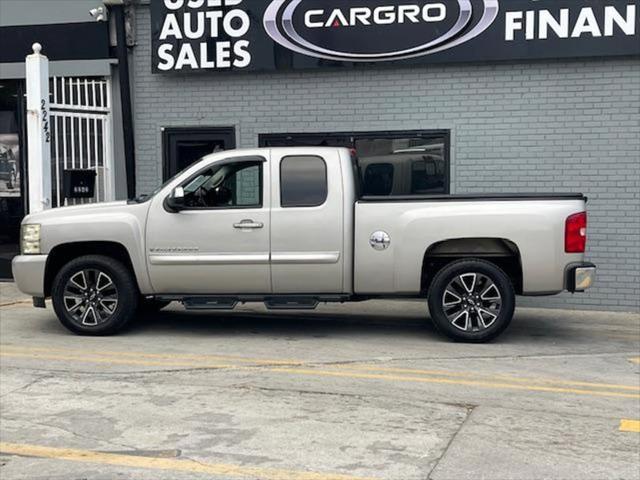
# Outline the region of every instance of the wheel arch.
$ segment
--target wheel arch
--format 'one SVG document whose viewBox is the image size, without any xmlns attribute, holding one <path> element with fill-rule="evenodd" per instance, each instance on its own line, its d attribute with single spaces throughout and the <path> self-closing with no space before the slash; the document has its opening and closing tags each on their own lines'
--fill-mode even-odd
<svg viewBox="0 0 640 480">
<path fill-rule="evenodd" d="M 470 237 L 466 238 L 451 238 L 434 243 L 425 250 L 422 261 L 421 284 L 421 293 L 426 294 L 435 275 L 445 266 L 452 262 L 463 259 L 478 258 L 488 261 L 502 269 L 510 279 L 517 294 L 521 294 L 523 287 L 523 274 L 520 250 L 515 242 L 505 238 L 477 237 Z"/>
<path fill-rule="evenodd" d="M 56 246 L 49 252 L 45 266 L 44 289 L 44 293 L 47 298 L 51 295 L 53 280 L 62 267 L 70 261 L 76 258 L 87 255 L 100 255 L 112 258 L 120 261 L 131 271 L 135 278 L 139 288 L 140 286 L 136 272 L 130 255 L 125 246 L 120 243 L 112 241 L 82 241 L 61 244 Z"/>
</svg>

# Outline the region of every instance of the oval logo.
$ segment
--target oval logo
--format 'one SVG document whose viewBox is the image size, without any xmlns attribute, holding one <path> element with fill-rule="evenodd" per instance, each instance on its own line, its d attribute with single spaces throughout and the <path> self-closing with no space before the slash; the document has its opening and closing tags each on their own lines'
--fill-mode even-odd
<svg viewBox="0 0 640 480">
<path fill-rule="evenodd" d="M 436 53 L 466 42 L 478 36 L 488 28 L 498 16 L 499 0 L 373 0 L 363 6 L 363 2 L 332 0 L 273 0 L 266 10 L 264 17 L 264 28 L 272 39 L 290 50 L 304 55 L 331 60 L 357 62 L 378 62 L 405 59 Z"/>
</svg>

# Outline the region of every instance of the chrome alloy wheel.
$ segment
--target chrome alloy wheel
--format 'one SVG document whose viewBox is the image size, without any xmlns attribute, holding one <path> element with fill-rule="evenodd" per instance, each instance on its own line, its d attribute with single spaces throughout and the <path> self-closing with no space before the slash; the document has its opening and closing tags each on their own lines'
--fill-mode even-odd
<svg viewBox="0 0 640 480">
<path fill-rule="evenodd" d="M 479 332 L 491 327 L 500 314 L 502 303 L 500 292 L 494 282 L 485 274 L 471 272 L 458 275 L 448 284 L 443 295 L 442 304 L 445 315 L 451 324 L 458 329 L 467 332 Z"/>
<path fill-rule="evenodd" d="M 118 292 L 115 284 L 109 275 L 97 269 L 84 269 L 72 275 L 65 285 L 63 296 L 65 308 L 73 320 L 83 326 L 96 326 L 107 321 L 115 313 L 118 303 Z"/>
</svg>

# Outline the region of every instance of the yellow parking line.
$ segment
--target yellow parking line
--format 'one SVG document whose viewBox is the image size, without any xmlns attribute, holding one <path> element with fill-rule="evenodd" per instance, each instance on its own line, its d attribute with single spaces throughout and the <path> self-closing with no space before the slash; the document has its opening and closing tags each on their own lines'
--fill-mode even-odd
<svg viewBox="0 0 640 480">
<path fill-rule="evenodd" d="M 61 460 L 117 466 L 169 471 L 195 473 L 225 477 L 237 477 L 258 478 L 268 480 L 323 480 L 327 479 L 340 480 L 371 480 L 364 477 L 338 474 L 254 467 L 226 464 L 211 463 L 189 460 L 147 457 L 100 452 L 76 449 L 58 448 L 35 445 L 0 442 L 0 453 Z"/>
<path fill-rule="evenodd" d="M 103 351 L 75 349 L 40 347 L 25 347 L 16 345 L 2 344 L 0 347 L 0 351 L 7 350 L 14 350 L 25 352 L 45 352 L 71 354 L 86 355 L 93 355 L 98 354 L 104 356 L 129 357 L 159 359 L 167 359 L 171 360 L 175 359 L 202 360 L 220 360 L 233 361 L 241 363 L 284 365 L 303 365 L 305 362 L 299 360 L 254 358 L 230 355 L 208 354 L 177 354 L 165 353 L 161 354 L 141 352 L 123 351 Z"/>
<path fill-rule="evenodd" d="M 640 336 L 637 334 L 604 334 L 604 336 L 608 337 L 608 338 L 621 340 L 636 341 L 640 341 Z M 598 335 L 599 337 L 603 335 Z"/>
<path fill-rule="evenodd" d="M 32 304 L 32 300 L 19 300 L 17 301 L 13 301 L 0 303 L 0 308 L 7 307 L 23 306 L 30 305 Z"/>
<path fill-rule="evenodd" d="M 230 364 L 219 364 L 209 363 L 189 362 L 140 360 L 124 358 L 105 357 L 101 357 L 97 355 L 63 355 L 43 353 L 11 352 L 1 351 L 0 357 L 12 357 L 38 359 L 42 359 L 96 363 L 103 363 L 121 365 L 144 366 L 181 367 L 194 368 L 213 369 L 232 368 L 237 366 Z"/>
<path fill-rule="evenodd" d="M 125 351 L 103 351 L 72 349 L 37 347 L 26 347 L 5 344 L 0 346 L 0 352 L 5 352 L 7 356 L 17 356 L 28 357 L 27 353 L 34 352 L 52 352 L 66 355 L 55 357 L 62 360 L 76 360 L 95 361 L 101 363 L 107 363 L 128 364 L 146 366 L 163 366 L 207 368 L 233 368 L 238 366 L 230 363 L 208 363 L 192 362 L 183 360 L 223 360 L 258 365 L 306 366 L 305 362 L 301 360 L 265 359 L 226 355 L 194 354 L 161 354 Z M 332 365 L 332 368 L 352 370 L 439 376 L 505 381 L 520 383 L 538 383 L 636 391 L 640 391 L 640 386 L 614 384 L 576 381 L 535 377 L 526 378 L 507 375 L 483 375 L 476 372 L 458 372 L 443 370 L 432 370 L 391 367 L 385 367 L 374 364 L 349 363 L 345 364 Z M 112 362 L 107 359 L 95 358 L 116 356 L 118 360 Z M 630 360 L 640 364 L 640 357 Z M 155 361 L 140 360 L 146 358 L 159 360 Z M 163 359 L 169 359 L 170 361 L 158 361 Z M 126 357 L 134 357 L 132 360 Z"/>
<path fill-rule="evenodd" d="M 480 378 L 521 383 L 530 383 L 534 382 L 547 384 L 580 386 L 587 387 L 640 391 L 640 387 L 629 385 L 598 383 L 534 377 L 516 377 L 508 375 L 485 375 L 477 373 L 468 372 L 452 372 L 440 370 L 431 370 L 413 369 L 390 367 L 380 367 L 375 365 L 357 364 L 340 365 L 341 368 L 357 370 L 372 371 L 426 375 L 465 377 L 477 379 Z"/>
<path fill-rule="evenodd" d="M 568 393 L 582 395 L 629 398 L 640 399 L 640 393 L 611 392 L 594 390 L 554 387 L 529 384 L 529 385 L 503 383 L 445 378 L 434 378 L 362 373 L 309 369 L 273 367 L 269 371 L 290 373 L 307 375 L 328 376 L 352 378 L 373 379 L 408 382 L 475 386 L 483 388 L 532 391 L 556 393 Z"/>
<path fill-rule="evenodd" d="M 11 351 L 0 350 L 0 356 L 34 359 L 44 359 L 66 361 L 76 361 L 80 363 L 99 363 L 121 365 L 133 365 L 148 366 L 246 370 L 314 376 L 328 376 L 345 378 L 456 385 L 473 386 L 482 388 L 516 390 L 612 397 L 633 398 L 640 398 L 640 388 L 622 385 L 591 384 L 582 386 L 596 388 L 568 388 L 545 383 L 535 379 L 519 379 L 515 381 L 497 377 L 491 378 L 471 377 L 472 373 L 383 368 L 372 369 L 371 373 L 335 366 L 331 369 L 293 366 L 288 367 L 280 365 L 267 366 L 251 365 L 238 365 L 230 363 L 215 363 L 172 360 L 168 361 L 131 358 L 124 356 L 102 356 L 97 351 L 87 355 L 70 354 L 69 355 L 41 352 L 29 352 L 28 349 Z M 629 390 L 634 393 L 614 391 L 619 389 Z M 414 373 L 406 375 L 399 375 L 395 373 Z M 171 358 L 179 359 L 178 354 Z M 439 377 L 433 377 L 435 371 Z"/>
<path fill-rule="evenodd" d="M 632 357 L 634 358 L 630 358 L 629 361 L 631 361 L 633 363 L 640 364 L 640 357 Z"/>
<path fill-rule="evenodd" d="M 640 433 L 640 421 L 636 420 L 622 419 L 620 422 L 619 430 L 622 432 L 629 432 Z"/>
</svg>

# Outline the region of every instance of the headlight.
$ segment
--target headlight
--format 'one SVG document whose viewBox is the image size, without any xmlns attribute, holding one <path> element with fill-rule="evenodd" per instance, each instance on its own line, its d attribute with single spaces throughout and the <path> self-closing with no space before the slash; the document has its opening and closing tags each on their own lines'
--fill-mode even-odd
<svg viewBox="0 0 640 480">
<path fill-rule="evenodd" d="M 27 224 L 21 226 L 21 250 L 22 254 L 26 255 L 33 254 L 40 254 L 41 250 L 40 243 L 40 224 Z"/>
</svg>

